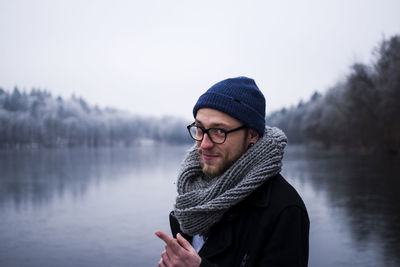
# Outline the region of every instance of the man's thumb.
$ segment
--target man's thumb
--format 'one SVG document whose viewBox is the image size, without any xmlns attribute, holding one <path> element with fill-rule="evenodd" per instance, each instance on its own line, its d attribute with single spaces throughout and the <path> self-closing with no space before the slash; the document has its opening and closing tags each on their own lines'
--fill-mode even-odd
<svg viewBox="0 0 400 267">
<path fill-rule="evenodd" d="M 187 250 L 194 250 L 194 249 L 188 241 L 179 233 L 178 232 L 177 236 L 176 236 L 178 241 L 183 248 Z"/>
</svg>

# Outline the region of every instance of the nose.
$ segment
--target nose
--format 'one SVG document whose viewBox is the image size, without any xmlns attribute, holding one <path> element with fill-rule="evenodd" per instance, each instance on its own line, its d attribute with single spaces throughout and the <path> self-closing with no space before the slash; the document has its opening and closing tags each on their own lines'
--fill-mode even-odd
<svg viewBox="0 0 400 267">
<path fill-rule="evenodd" d="M 209 137 L 208 134 L 205 133 L 203 137 L 203 140 L 199 142 L 201 142 L 199 147 L 203 149 L 209 149 L 213 147 L 214 145 L 214 144 Z"/>
</svg>

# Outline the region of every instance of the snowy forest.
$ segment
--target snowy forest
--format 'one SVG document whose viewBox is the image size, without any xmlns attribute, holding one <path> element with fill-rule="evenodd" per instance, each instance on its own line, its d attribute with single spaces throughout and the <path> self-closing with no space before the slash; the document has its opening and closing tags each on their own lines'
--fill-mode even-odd
<svg viewBox="0 0 400 267">
<path fill-rule="evenodd" d="M 267 118 L 267 124 L 276 126 L 284 130 L 288 137 L 290 143 L 304 143 L 328 148 L 335 147 L 354 149 L 360 151 L 382 151 L 392 153 L 398 153 L 400 148 L 400 36 L 396 35 L 387 40 L 383 40 L 373 52 L 374 59 L 371 64 L 356 63 L 352 65 L 348 75 L 341 81 L 327 90 L 323 95 L 316 91 L 307 102 L 301 102 L 296 106 L 282 109 L 271 114 Z"/>
<path fill-rule="evenodd" d="M 126 146 L 154 142 L 167 142 L 172 143 L 191 142 L 184 125 L 189 124 L 183 120 L 171 117 L 156 118 L 152 117 L 135 116 L 129 113 L 110 108 L 101 109 L 97 106 L 90 106 L 84 99 L 73 96 L 66 100 L 60 97 L 53 97 L 49 92 L 33 88 L 29 93 L 21 92 L 17 87 L 10 93 L 0 88 L 0 147 L 6 148 L 11 147 L 25 147 L 88 146 L 88 147 L 118 145 Z"/>
<path fill-rule="evenodd" d="M 347 76 L 329 89 L 323 94 L 315 92 L 307 102 L 302 101 L 297 105 L 271 113 L 266 119 L 267 124 L 281 128 L 287 135 L 290 143 L 298 143 L 321 146 L 326 148 L 339 147 L 367 151 L 384 151 L 395 153 L 400 150 L 400 36 L 395 36 L 387 40 L 383 40 L 374 51 L 374 61 L 370 64 L 354 63 Z M 73 96 L 68 99 L 53 97 L 50 92 L 33 88 L 29 93 L 15 88 L 11 93 L 0 88 L 0 148 L 25 147 L 86 146 L 132 145 L 150 142 L 186 143 L 192 142 L 185 127 L 189 122 L 173 117 L 160 118 L 137 116 L 116 109 L 91 106 L 82 98 Z"/>
</svg>

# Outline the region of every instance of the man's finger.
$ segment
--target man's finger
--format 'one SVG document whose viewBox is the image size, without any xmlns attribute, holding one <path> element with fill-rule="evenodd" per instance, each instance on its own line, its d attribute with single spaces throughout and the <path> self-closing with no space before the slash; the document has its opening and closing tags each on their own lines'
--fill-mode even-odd
<svg viewBox="0 0 400 267">
<path fill-rule="evenodd" d="M 176 239 L 175 239 L 160 231 L 155 232 L 155 234 L 165 242 L 167 246 L 171 249 L 173 254 L 177 255 L 182 248 L 181 246 Z"/>
<path fill-rule="evenodd" d="M 170 259 L 168 253 L 165 251 L 163 251 L 161 255 L 161 258 L 162 262 L 165 266 L 169 266 L 170 264 Z"/>
<path fill-rule="evenodd" d="M 164 263 L 162 258 L 161 258 L 158 264 L 159 267 L 166 267 L 166 265 Z"/>
<path fill-rule="evenodd" d="M 185 249 L 189 251 L 195 250 L 194 249 L 190 243 L 179 233 L 177 235 L 177 239 L 180 245 Z"/>
<path fill-rule="evenodd" d="M 158 237 L 163 240 L 166 244 L 170 244 L 174 239 L 163 232 L 161 231 L 157 231 L 156 230 L 155 235 Z"/>
<path fill-rule="evenodd" d="M 179 254 L 180 250 L 184 251 L 184 249 L 179 246 L 181 245 L 177 244 L 175 245 L 179 247 L 180 248 L 175 248 L 170 245 L 166 245 L 166 246 L 165 250 L 170 260 L 176 259 L 179 258 Z"/>
</svg>

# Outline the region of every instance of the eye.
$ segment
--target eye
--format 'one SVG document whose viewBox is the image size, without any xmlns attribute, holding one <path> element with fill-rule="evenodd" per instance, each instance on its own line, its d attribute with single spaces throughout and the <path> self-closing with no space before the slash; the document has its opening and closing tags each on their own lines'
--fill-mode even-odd
<svg viewBox="0 0 400 267">
<path fill-rule="evenodd" d="M 224 136 L 225 135 L 225 131 L 222 129 L 217 128 L 213 129 L 214 134 L 220 136 Z"/>
</svg>

